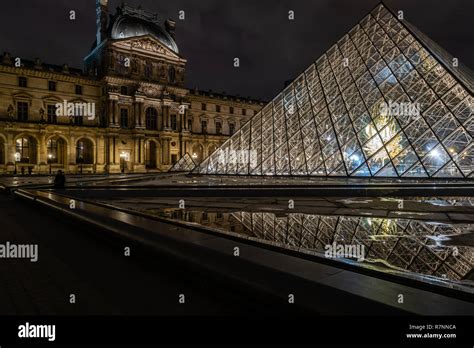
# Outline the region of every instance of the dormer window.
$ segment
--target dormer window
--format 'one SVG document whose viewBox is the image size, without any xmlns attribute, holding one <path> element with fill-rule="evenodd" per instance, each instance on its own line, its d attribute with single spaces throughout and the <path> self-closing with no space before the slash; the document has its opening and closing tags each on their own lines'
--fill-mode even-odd
<svg viewBox="0 0 474 348">
<path fill-rule="evenodd" d="M 48 90 L 51 91 L 56 91 L 56 82 L 54 81 L 48 81 Z"/>
<path fill-rule="evenodd" d="M 27 85 L 27 78 L 25 77 L 19 77 L 18 79 L 19 87 L 25 87 L 26 89 Z"/>
</svg>

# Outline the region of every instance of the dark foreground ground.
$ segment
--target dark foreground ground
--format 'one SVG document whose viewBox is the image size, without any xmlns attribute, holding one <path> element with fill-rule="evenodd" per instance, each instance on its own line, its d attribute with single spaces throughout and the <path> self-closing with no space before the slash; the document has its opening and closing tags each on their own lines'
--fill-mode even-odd
<svg viewBox="0 0 474 348">
<path fill-rule="evenodd" d="M 0 259 L 0 315 L 43 315 L 96 314 L 105 315 L 116 314 L 139 315 L 280 315 L 289 314 L 289 309 L 264 298 L 259 298 L 245 291 L 220 283 L 218 279 L 208 279 L 187 268 L 168 259 L 162 259 L 158 256 L 136 257 L 138 250 L 132 248 L 130 257 L 124 256 L 124 244 L 112 243 L 100 237 L 100 230 L 93 231 L 87 227 L 9 196 L 0 195 L 0 243 L 39 244 L 39 259 L 35 264 L 26 259 Z M 185 304 L 180 304 L 178 300 L 180 294 L 185 294 Z M 76 295 L 76 304 L 70 304 L 70 294 Z"/>
</svg>

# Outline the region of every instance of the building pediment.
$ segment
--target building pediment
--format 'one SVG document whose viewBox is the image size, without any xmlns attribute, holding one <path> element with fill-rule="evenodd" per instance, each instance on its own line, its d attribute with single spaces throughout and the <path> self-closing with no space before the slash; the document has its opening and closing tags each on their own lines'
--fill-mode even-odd
<svg viewBox="0 0 474 348">
<path fill-rule="evenodd" d="M 145 36 L 124 39 L 115 41 L 113 45 L 119 48 L 125 49 L 129 51 L 131 50 L 136 52 L 140 52 L 150 54 L 158 55 L 177 60 L 183 60 L 182 58 L 166 46 L 159 41 L 154 38 L 150 35 L 143 35 Z"/>
</svg>

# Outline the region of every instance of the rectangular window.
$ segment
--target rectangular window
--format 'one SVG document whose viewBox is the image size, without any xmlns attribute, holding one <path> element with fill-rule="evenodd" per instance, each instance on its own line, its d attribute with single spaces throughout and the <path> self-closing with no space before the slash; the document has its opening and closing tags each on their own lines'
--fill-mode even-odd
<svg viewBox="0 0 474 348">
<path fill-rule="evenodd" d="M 232 114 L 234 113 L 234 108 L 233 107 L 229 107 L 229 113 Z"/>
<path fill-rule="evenodd" d="M 77 126 L 82 126 L 83 124 L 83 116 L 79 115 L 75 115 L 74 118 L 74 124 Z"/>
<path fill-rule="evenodd" d="M 122 86 L 121 89 L 121 94 L 124 95 L 128 95 L 128 90 L 127 86 Z"/>
<path fill-rule="evenodd" d="M 27 121 L 28 119 L 28 103 L 26 102 L 18 102 L 17 105 L 17 116 L 19 121 Z"/>
<path fill-rule="evenodd" d="M 220 105 L 216 105 L 216 112 L 221 112 L 221 108 Z"/>
<path fill-rule="evenodd" d="M 221 135 L 222 130 L 222 126 L 221 122 L 216 122 L 216 133 L 217 135 Z"/>
<path fill-rule="evenodd" d="M 172 130 L 177 130 L 177 119 L 176 115 L 171 115 L 170 118 L 170 126 Z"/>
<path fill-rule="evenodd" d="M 201 126 L 202 132 L 203 134 L 207 134 L 207 121 L 203 120 L 202 122 L 201 120 Z"/>
<path fill-rule="evenodd" d="M 145 76 L 147 79 L 151 79 L 152 75 L 152 71 L 153 67 L 152 67 L 151 63 L 147 63 L 145 66 L 144 72 Z"/>
<path fill-rule="evenodd" d="M 128 109 L 124 108 L 121 108 L 120 111 L 120 124 L 121 128 L 128 128 L 129 126 L 129 120 L 128 113 Z"/>
<path fill-rule="evenodd" d="M 18 79 L 19 87 L 27 87 L 27 78 L 25 77 L 19 77 Z"/>
<path fill-rule="evenodd" d="M 82 86 L 80 85 L 75 85 L 75 94 L 80 95 L 82 95 Z"/>
<path fill-rule="evenodd" d="M 55 124 L 57 123 L 56 106 L 54 105 L 47 105 L 47 122 L 51 124 Z"/>
<path fill-rule="evenodd" d="M 232 122 L 230 125 L 229 123 L 229 134 L 232 135 L 234 134 L 235 130 L 235 126 Z"/>
<path fill-rule="evenodd" d="M 207 109 L 207 107 L 205 103 L 202 103 L 201 105 L 202 111 L 206 111 Z"/>
<path fill-rule="evenodd" d="M 192 120 L 190 119 L 188 119 L 187 123 L 187 127 L 188 131 L 190 131 L 191 133 L 192 129 Z"/>
<path fill-rule="evenodd" d="M 246 116 L 247 112 L 246 113 L 247 110 L 246 109 L 242 109 L 242 115 Z"/>
<path fill-rule="evenodd" d="M 56 82 L 54 81 L 48 81 L 48 87 L 49 91 L 56 91 Z"/>
</svg>

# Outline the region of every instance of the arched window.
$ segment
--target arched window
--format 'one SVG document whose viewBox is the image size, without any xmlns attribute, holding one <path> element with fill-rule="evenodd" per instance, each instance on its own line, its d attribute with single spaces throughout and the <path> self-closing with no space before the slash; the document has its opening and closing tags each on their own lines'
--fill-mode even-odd
<svg viewBox="0 0 474 348">
<path fill-rule="evenodd" d="M 16 140 L 16 146 L 15 161 L 23 163 L 36 163 L 36 143 L 34 138 L 30 137 L 21 137 Z"/>
<path fill-rule="evenodd" d="M 66 149 L 65 148 L 65 142 L 63 139 L 59 138 L 52 138 L 50 139 L 49 139 L 47 144 L 47 148 L 48 154 L 47 152 L 48 162 L 51 163 L 64 164 L 65 162 Z"/>
<path fill-rule="evenodd" d="M 157 110 L 154 108 L 150 107 L 146 109 L 145 117 L 146 115 L 146 129 L 151 130 L 157 130 L 158 116 Z"/>
<path fill-rule="evenodd" d="M 81 164 L 93 164 L 93 146 L 92 142 L 88 139 L 82 138 L 84 139 L 80 139 L 77 143 L 76 150 L 76 163 Z"/>
<path fill-rule="evenodd" d="M 191 155 L 195 163 L 200 163 L 203 159 L 203 148 L 201 144 L 195 144 L 192 149 L 192 153 Z"/>
</svg>

